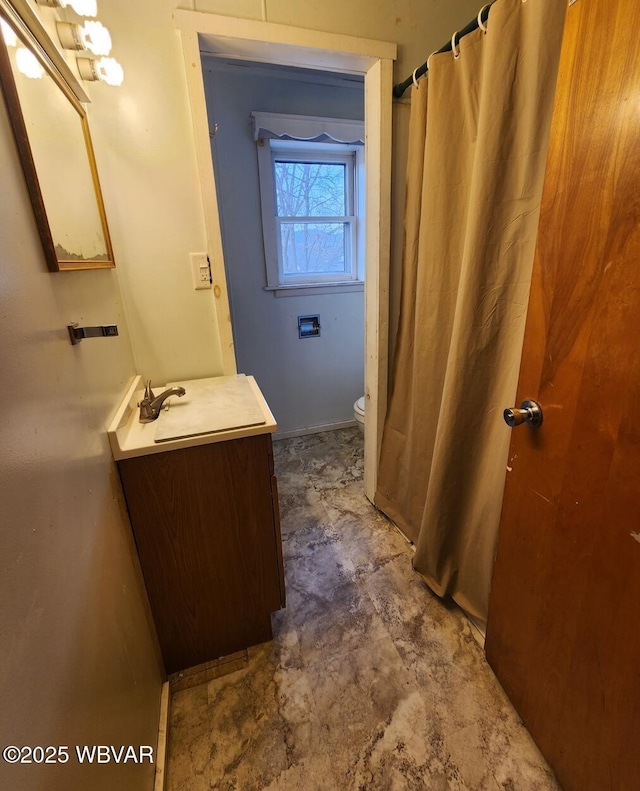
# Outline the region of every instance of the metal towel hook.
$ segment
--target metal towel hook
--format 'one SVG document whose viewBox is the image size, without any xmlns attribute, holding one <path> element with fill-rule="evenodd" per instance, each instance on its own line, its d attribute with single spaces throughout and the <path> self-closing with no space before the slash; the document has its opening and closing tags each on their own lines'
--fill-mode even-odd
<svg viewBox="0 0 640 791">
<path fill-rule="evenodd" d="M 86 338 L 109 337 L 115 337 L 119 335 L 118 329 L 117 325 L 107 325 L 80 327 L 77 321 L 67 325 L 71 344 L 76 345 Z"/>
</svg>

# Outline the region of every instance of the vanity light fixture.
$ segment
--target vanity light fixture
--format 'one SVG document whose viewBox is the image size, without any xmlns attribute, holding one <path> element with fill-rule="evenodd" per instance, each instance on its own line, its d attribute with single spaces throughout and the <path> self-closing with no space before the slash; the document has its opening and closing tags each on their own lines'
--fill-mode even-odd
<svg viewBox="0 0 640 791">
<path fill-rule="evenodd" d="M 110 53 L 112 45 L 111 37 L 107 28 L 97 21 L 87 21 L 82 25 L 64 22 L 57 22 L 57 30 L 61 45 L 67 50 L 88 50 L 97 56 L 105 56 Z"/>
<path fill-rule="evenodd" d="M 97 14 L 97 0 L 35 0 L 40 5 L 55 7 L 59 7 L 63 8 L 70 7 L 80 16 L 89 17 L 95 17 Z"/>
<path fill-rule="evenodd" d="M 18 41 L 17 35 L 14 31 L 4 20 L 0 18 L 0 27 L 4 41 L 7 46 L 14 47 L 17 45 Z"/>
<path fill-rule="evenodd" d="M 45 72 L 44 69 L 34 54 L 29 50 L 23 47 L 19 47 L 16 52 L 16 64 L 19 71 L 27 77 L 33 79 L 38 79 L 43 77 Z"/>
<path fill-rule="evenodd" d="M 86 58 L 76 58 L 79 72 L 82 79 L 88 81 L 101 81 L 113 86 L 118 86 L 122 84 L 124 76 L 124 72 L 122 66 L 113 58 L 102 57 L 97 60 Z"/>
</svg>

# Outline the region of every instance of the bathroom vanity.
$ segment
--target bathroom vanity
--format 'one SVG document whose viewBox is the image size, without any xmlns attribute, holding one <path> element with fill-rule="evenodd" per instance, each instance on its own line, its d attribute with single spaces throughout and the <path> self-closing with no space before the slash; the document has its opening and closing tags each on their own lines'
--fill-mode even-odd
<svg viewBox="0 0 640 791">
<path fill-rule="evenodd" d="M 124 400 L 108 432 L 120 475 L 167 674 L 172 674 L 271 639 L 270 614 L 285 604 L 284 579 L 277 493 L 271 434 L 278 427 L 253 377 L 228 377 L 179 383 L 187 390 L 184 399 L 171 398 L 169 408 L 153 423 L 139 424 L 137 404 L 143 391 L 139 376 Z M 196 434 L 219 424 L 226 427 Z"/>
</svg>

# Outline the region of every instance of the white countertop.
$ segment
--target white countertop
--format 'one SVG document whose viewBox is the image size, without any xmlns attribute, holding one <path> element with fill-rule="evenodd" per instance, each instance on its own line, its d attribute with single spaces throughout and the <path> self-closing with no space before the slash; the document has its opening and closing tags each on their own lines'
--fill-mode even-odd
<svg viewBox="0 0 640 791">
<path fill-rule="evenodd" d="M 277 424 L 254 378 L 249 375 L 246 379 L 264 420 L 261 424 L 245 425 L 250 419 L 252 423 L 256 419 L 254 411 L 245 421 L 242 412 L 242 407 L 236 409 L 234 404 L 229 401 L 229 409 L 234 411 L 233 422 L 237 422 L 237 426 L 217 431 L 156 442 L 156 430 L 165 413 L 163 409 L 158 419 L 150 423 L 140 423 L 138 402 L 142 400 L 144 393 L 142 377 L 136 376 L 124 397 L 108 429 L 108 435 L 114 459 L 119 460 L 219 442 L 275 432 L 277 428 Z M 214 389 L 220 392 L 227 384 L 230 394 L 236 391 L 236 386 L 244 375 L 230 377 L 217 377 L 189 382 L 172 382 L 169 386 L 184 385 L 187 392 L 184 398 L 189 396 L 191 384 L 191 404 L 196 404 L 200 393 L 207 393 Z M 154 385 L 154 391 L 157 396 L 166 388 Z M 179 403 L 181 399 L 173 395 L 165 404 L 173 402 Z M 187 409 L 181 411 L 187 414 Z"/>
</svg>

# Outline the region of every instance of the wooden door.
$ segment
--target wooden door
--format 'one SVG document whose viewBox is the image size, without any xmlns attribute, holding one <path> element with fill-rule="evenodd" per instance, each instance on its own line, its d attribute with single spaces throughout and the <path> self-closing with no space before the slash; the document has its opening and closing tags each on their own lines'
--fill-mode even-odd
<svg viewBox="0 0 640 791">
<path fill-rule="evenodd" d="M 486 649 L 487 659 L 566 791 L 637 791 L 640 787 L 640 362 L 640 5 L 636 0 L 579 0 L 568 8 L 517 402 L 529 397 L 541 402 L 545 418 L 540 429 L 514 428 L 490 604 Z"/>
</svg>

